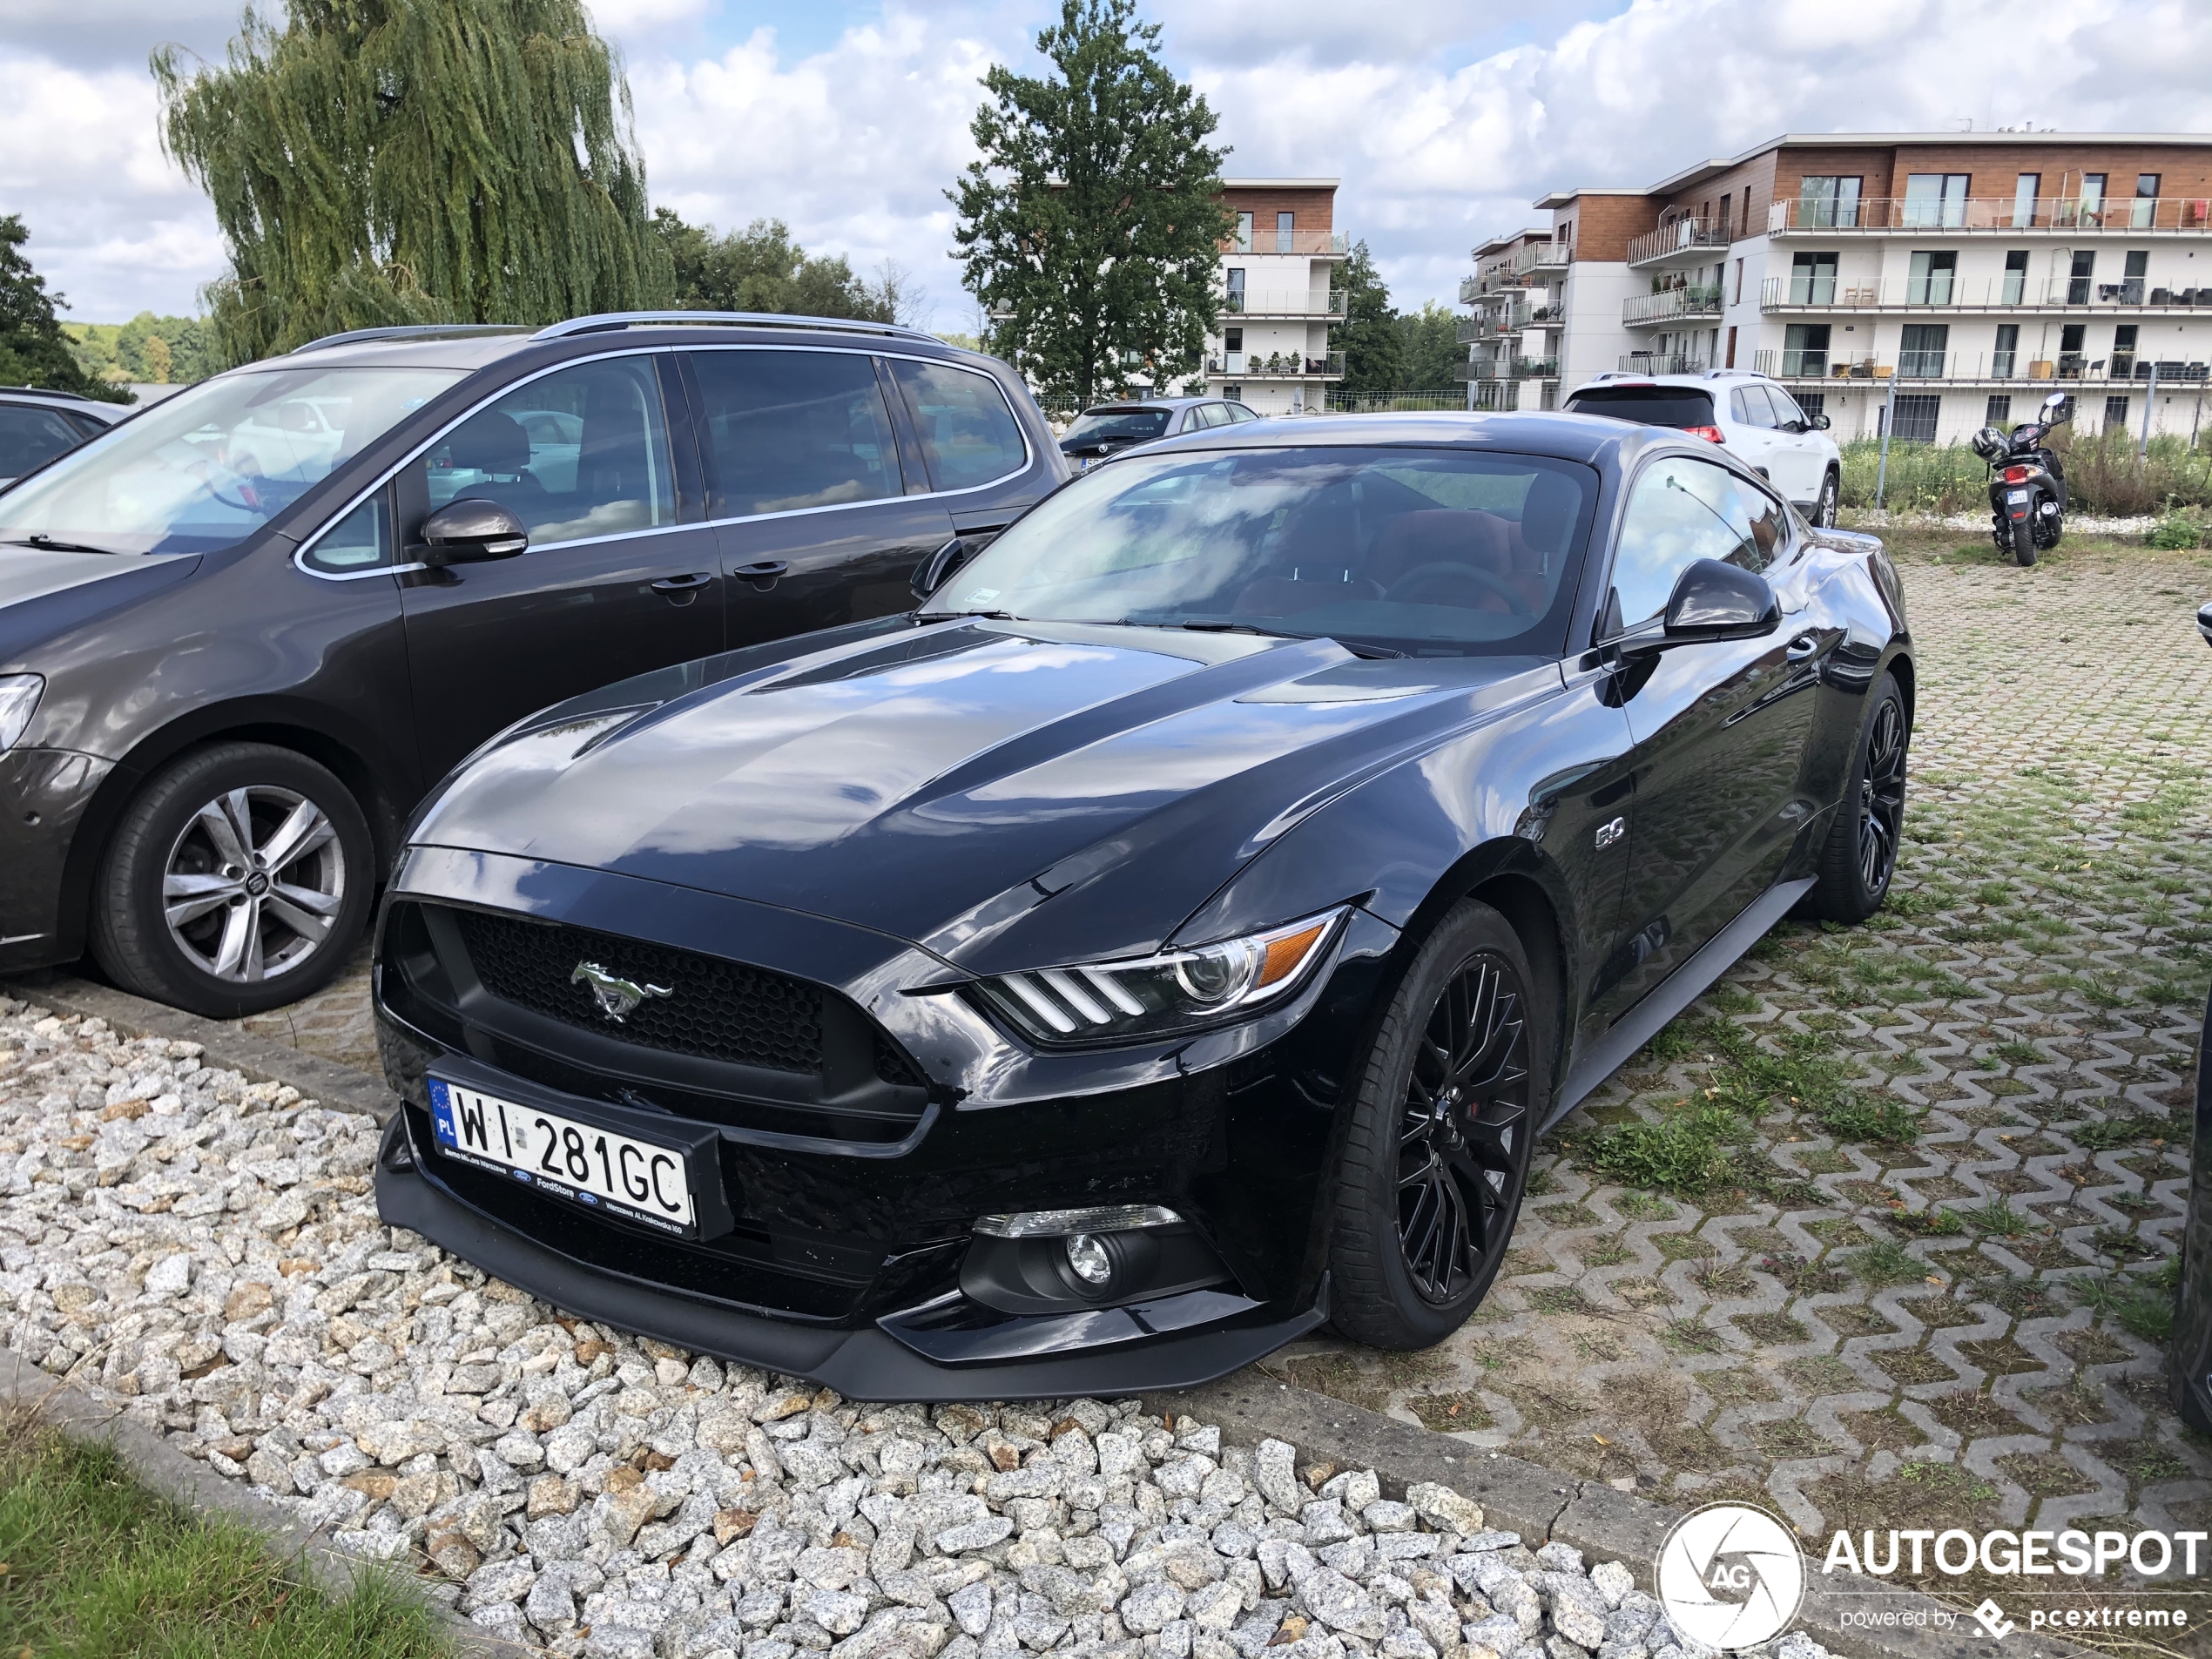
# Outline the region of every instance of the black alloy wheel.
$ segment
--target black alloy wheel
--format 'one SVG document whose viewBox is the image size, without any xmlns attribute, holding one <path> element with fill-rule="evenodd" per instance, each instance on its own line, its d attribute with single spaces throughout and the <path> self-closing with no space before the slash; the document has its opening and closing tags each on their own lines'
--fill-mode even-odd
<svg viewBox="0 0 2212 1659">
<path fill-rule="evenodd" d="M 1352 1109 L 1337 1184 L 1332 1257 L 1333 1322 L 1347 1335 L 1378 1346 L 1400 1349 L 1429 1346 L 1457 1328 L 1478 1304 L 1501 1267 L 1526 1186 L 1534 1136 L 1548 1096 L 1536 1056 L 1548 1053 L 1548 1011 L 1534 992 L 1526 952 L 1508 923 L 1490 907 L 1467 900 L 1447 915 L 1416 958 L 1379 1026 Z"/>
<path fill-rule="evenodd" d="M 1910 718 L 1895 677 L 1885 673 L 1876 690 L 1872 706 L 1837 815 L 1823 848 L 1816 887 L 1809 896 L 1811 913 L 1825 919 L 1850 922 L 1862 921 L 1882 906 L 1894 878 L 1902 832 L 1911 732 Z"/>
</svg>

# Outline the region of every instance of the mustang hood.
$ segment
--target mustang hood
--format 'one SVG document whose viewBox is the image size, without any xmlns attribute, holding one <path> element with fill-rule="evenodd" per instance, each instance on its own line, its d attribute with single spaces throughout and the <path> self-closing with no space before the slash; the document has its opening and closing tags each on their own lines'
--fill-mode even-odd
<svg viewBox="0 0 2212 1659">
<path fill-rule="evenodd" d="M 536 728 L 492 749 L 452 779 L 415 829 L 413 841 L 607 870 L 823 914 L 915 941 L 978 973 L 1024 965 L 1042 948 L 1052 961 L 1148 950 L 1277 836 L 1345 787 L 1496 705 L 1558 688 L 1556 670 L 1527 658 L 1362 661 L 1333 643 L 1073 624 L 959 623 L 846 643 L 693 691 L 643 714 L 597 713 Z"/>
</svg>

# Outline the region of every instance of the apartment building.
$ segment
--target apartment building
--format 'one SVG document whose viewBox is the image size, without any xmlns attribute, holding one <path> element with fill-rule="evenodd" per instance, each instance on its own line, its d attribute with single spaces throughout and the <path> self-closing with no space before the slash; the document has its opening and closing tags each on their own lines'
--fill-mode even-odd
<svg viewBox="0 0 2212 1659">
<path fill-rule="evenodd" d="M 1238 399 L 1264 415 L 1307 411 L 1324 408 L 1326 388 L 1343 377 L 1342 360 L 1329 348 L 1329 327 L 1344 320 L 1344 296 L 1337 276 L 1347 253 L 1347 239 L 1333 223 L 1337 178 L 1224 179 L 1224 203 L 1235 215 L 1235 227 L 1220 254 L 1223 300 L 1220 331 L 1207 341 L 1204 384 L 1218 395 Z"/>
<path fill-rule="evenodd" d="M 1804 407 L 1827 414 L 1839 441 L 1891 429 L 1898 439 L 1959 442 L 1984 423 L 2018 421 L 2055 387 L 2074 395 L 2078 428 L 2195 434 L 2202 423 L 2212 354 L 2212 138 L 2180 134 L 1993 133 L 1786 135 L 1735 157 L 1703 161 L 1649 187 L 1563 189 L 1537 199 L 1549 223 L 1481 245 L 1467 283 L 1470 407 L 1547 407 L 1597 374 L 1750 368 L 1784 380 Z M 1515 319 L 1526 342 L 1542 315 L 1542 352 L 1501 353 Z"/>
</svg>

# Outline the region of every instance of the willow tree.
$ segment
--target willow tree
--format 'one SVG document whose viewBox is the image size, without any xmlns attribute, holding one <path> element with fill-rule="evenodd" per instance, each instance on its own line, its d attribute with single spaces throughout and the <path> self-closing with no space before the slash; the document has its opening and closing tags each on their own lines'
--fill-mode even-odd
<svg viewBox="0 0 2212 1659">
<path fill-rule="evenodd" d="M 418 320 L 542 323 L 577 314 L 665 304 L 671 273 L 666 249 L 651 229 L 644 171 L 632 136 L 629 92 L 616 51 L 593 32 L 583 0 L 286 0 L 282 25 L 249 9 L 221 66 L 191 63 L 173 46 L 153 55 L 167 150 L 210 194 L 232 267 L 206 294 L 223 354 L 234 362 L 266 355 L 337 329 Z"/>
<path fill-rule="evenodd" d="M 1072 393 L 1087 403 L 1099 388 L 1119 388 L 1139 373 L 1158 386 L 1201 369 L 1204 341 L 1219 317 L 1218 246 L 1234 222 L 1221 203 L 1219 165 L 1228 151 L 1207 144 L 1218 122 L 1211 109 L 1159 60 L 1159 27 L 1137 21 L 1133 0 L 1063 0 L 1061 22 L 1035 38 L 1049 72 L 1032 78 L 995 64 L 982 78 L 990 99 L 980 107 L 970 127 L 979 155 L 948 196 L 960 212 L 954 234 L 966 285 L 994 319 L 993 344 L 1049 391 Z"/>
</svg>

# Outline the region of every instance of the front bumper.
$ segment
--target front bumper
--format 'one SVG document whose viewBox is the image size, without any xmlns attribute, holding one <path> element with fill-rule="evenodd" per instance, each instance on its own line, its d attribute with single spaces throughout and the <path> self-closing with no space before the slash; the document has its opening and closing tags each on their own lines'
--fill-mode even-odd
<svg viewBox="0 0 2212 1659">
<path fill-rule="evenodd" d="M 1394 932 L 1370 918 L 1350 927 L 1330 967 L 1273 1018 L 1163 1049 L 1040 1056 L 1011 1042 L 958 996 L 901 992 L 945 971 L 902 942 L 830 921 L 607 874 L 545 866 L 501 870 L 477 858 L 404 860 L 388 902 L 374 984 L 386 1074 L 403 1102 L 376 1175 L 381 1214 L 563 1308 L 689 1348 L 813 1379 L 860 1399 L 1039 1398 L 1188 1386 L 1251 1362 L 1326 1318 L 1322 1186 L 1335 1123 L 1335 1071 L 1366 1010 Z M 822 1092 L 777 1101 L 728 1071 L 720 1084 L 689 1061 L 646 1053 L 590 1017 L 583 1028 L 523 1016 L 477 975 L 469 928 L 434 919 L 459 904 L 700 953 L 740 940 L 747 963 L 825 987 L 890 1044 L 907 1118 L 875 1082 Z M 689 1143 L 717 1220 L 691 1238 L 670 1238 L 435 1150 L 427 1084 L 433 1075 L 636 1138 Z M 995 1244 L 970 1231 L 982 1214 L 1133 1204 L 1174 1209 L 1204 1271 L 1139 1278 L 1103 1302 L 1021 1300 L 987 1271 Z M 440 980 L 449 949 L 461 974 Z"/>
<path fill-rule="evenodd" d="M 112 769 L 113 762 L 73 751 L 28 748 L 0 752 L 0 974 L 18 972 L 72 959 L 78 948 L 64 915 L 66 871 L 71 844 L 83 815 Z"/>
</svg>

